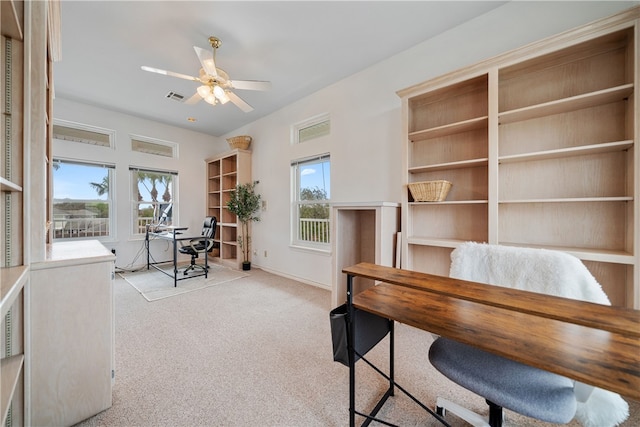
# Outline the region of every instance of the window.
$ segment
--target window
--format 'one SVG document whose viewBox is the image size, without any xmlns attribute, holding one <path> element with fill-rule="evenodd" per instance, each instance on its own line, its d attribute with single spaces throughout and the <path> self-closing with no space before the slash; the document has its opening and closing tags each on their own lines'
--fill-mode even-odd
<svg viewBox="0 0 640 427">
<path fill-rule="evenodd" d="M 160 224 L 169 225 L 173 224 L 175 218 L 177 198 L 175 192 L 177 185 L 177 172 L 163 171 L 144 169 L 131 167 L 132 197 L 133 211 L 132 234 L 144 234 L 146 231 L 146 226 L 150 224 Z"/>
<path fill-rule="evenodd" d="M 112 237 L 113 223 L 113 195 L 112 189 L 114 165 L 98 164 L 70 160 L 54 159 L 53 166 L 53 235 L 54 239 L 105 238 Z"/>
<path fill-rule="evenodd" d="M 55 120 L 52 129 L 52 137 L 56 139 L 70 141 L 97 146 L 114 148 L 115 131 L 61 120 Z"/>
<path fill-rule="evenodd" d="M 329 249 L 330 243 L 330 205 L 330 158 L 329 153 L 311 158 L 292 161 L 292 174 L 294 183 L 292 217 L 292 243 L 296 245 L 320 249 Z"/>
<path fill-rule="evenodd" d="M 293 125 L 291 132 L 292 144 L 301 143 L 324 136 L 329 135 L 330 131 L 330 123 L 329 114 L 323 114 Z"/>
<path fill-rule="evenodd" d="M 145 137 L 136 135 L 131 135 L 131 150 L 137 152 L 172 158 L 177 158 L 177 151 L 178 145 L 175 143 Z"/>
</svg>

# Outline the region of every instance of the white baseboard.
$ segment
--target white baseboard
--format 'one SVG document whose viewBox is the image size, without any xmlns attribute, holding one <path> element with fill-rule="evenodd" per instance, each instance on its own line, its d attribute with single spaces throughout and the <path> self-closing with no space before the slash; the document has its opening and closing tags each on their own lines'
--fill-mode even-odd
<svg viewBox="0 0 640 427">
<path fill-rule="evenodd" d="M 302 278 L 298 277 L 279 271 L 268 268 L 255 264 L 252 264 L 257 268 L 259 268 L 269 273 L 300 282 L 309 285 L 323 289 L 328 291 L 332 291 L 332 286 L 312 281 Z"/>
</svg>

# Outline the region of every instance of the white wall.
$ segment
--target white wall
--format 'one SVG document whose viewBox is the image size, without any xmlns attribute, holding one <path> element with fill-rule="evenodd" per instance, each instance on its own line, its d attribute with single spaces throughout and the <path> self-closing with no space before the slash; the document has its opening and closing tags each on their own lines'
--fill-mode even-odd
<svg viewBox="0 0 640 427">
<path fill-rule="evenodd" d="M 290 248 L 290 160 L 330 151 L 332 174 L 331 196 L 334 202 L 400 201 L 402 188 L 401 158 L 401 121 L 400 100 L 396 95 L 396 91 L 507 51 L 609 15 L 640 2 L 512 2 L 386 60 L 227 135 L 250 134 L 253 138 L 253 178 L 260 181 L 258 188 L 269 208 L 263 212 L 261 221 L 253 225 L 253 248 L 258 253 L 252 260 L 255 266 L 327 288 L 331 286 L 331 255 Z M 179 142 L 186 135 L 173 128 L 67 103 L 55 103 L 55 117 L 79 121 L 78 114 L 85 118 L 84 122 Z M 199 170 L 180 169 L 180 184 L 181 200 L 190 192 L 201 197 L 187 213 L 181 209 L 181 222 L 186 214 L 195 228 L 204 210 L 204 163 Z M 290 145 L 290 126 L 324 112 L 331 115 L 331 135 L 296 146 Z M 180 165 L 196 164 L 206 157 L 206 138 L 194 138 L 181 147 Z M 227 150 L 219 140 L 211 144 L 208 154 Z M 118 185 L 119 194 L 127 189 Z M 132 129 L 141 126 L 144 130 Z"/>
<path fill-rule="evenodd" d="M 116 249 L 116 266 L 122 268 L 139 267 L 147 261 L 143 255 L 133 262 L 143 245 L 143 240 L 131 237 L 131 182 L 129 174 L 129 166 L 156 168 L 178 172 L 178 184 L 179 224 L 188 226 L 192 230 L 201 230 L 205 211 L 205 191 L 204 184 L 206 180 L 204 159 L 228 148 L 226 142 L 220 138 L 114 112 L 63 99 L 55 99 L 54 104 L 54 118 L 114 130 L 116 137 L 114 149 L 66 141 L 54 140 L 53 149 L 54 157 L 100 161 L 115 164 L 115 185 L 112 196 L 117 200 L 115 213 L 117 222 L 114 239 L 102 242 L 110 249 Z M 154 138 L 179 144 L 177 160 L 169 158 L 131 151 L 130 134 Z M 157 241 L 153 243 L 152 254 L 158 259 L 172 259 L 167 242 Z"/>
<path fill-rule="evenodd" d="M 331 257 L 290 248 L 290 180 L 289 163 L 293 159 L 324 152 L 331 152 L 331 195 L 334 202 L 400 201 L 403 189 L 401 167 L 401 104 L 396 91 L 524 45 L 629 8 L 639 2 L 512 2 L 343 80 L 232 133 L 253 135 L 253 177 L 260 180 L 259 190 L 268 202 L 268 210 L 262 213 L 262 222 L 253 225 L 253 246 L 257 253 L 252 263 L 267 270 L 327 287 L 331 287 Z M 324 138 L 297 146 L 290 145 L 290 125 L 327 111 L 331 117 L 331 135 Z M 268 258 L 262 255 L 268 250 Z"/>
</svg>

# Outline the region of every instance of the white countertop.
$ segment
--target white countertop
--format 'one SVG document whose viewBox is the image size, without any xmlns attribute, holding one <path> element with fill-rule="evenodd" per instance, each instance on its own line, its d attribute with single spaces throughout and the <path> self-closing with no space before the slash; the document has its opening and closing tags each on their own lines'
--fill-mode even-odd
<svg viewBox="0 0 640 427">
<path fill-rule="evenodd" d="M 46 259 L 41 262 L 35 262 L 31 264 L 31 270 L 35 270 L 60 266 L 84 264 L 109 261 L 115 261 L 115 255 L 110 252 L 103 244 L 96 240 L 81 240 L 77 241 L 55 242 L 46 246 Z"/>
</svg>

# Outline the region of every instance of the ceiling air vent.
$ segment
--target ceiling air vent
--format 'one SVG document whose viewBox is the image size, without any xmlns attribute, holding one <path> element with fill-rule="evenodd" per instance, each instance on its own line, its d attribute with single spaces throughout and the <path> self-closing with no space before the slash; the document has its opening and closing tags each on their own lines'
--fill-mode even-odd
<svg viewBox="0 0 640 427">
<path fill-rule="evenodd" d="M 167 93 L 166 98 L 168 98 L 179 102 L 183 102 L 185 96 L 175 92 L 171 91 Z"/>
</svg>

